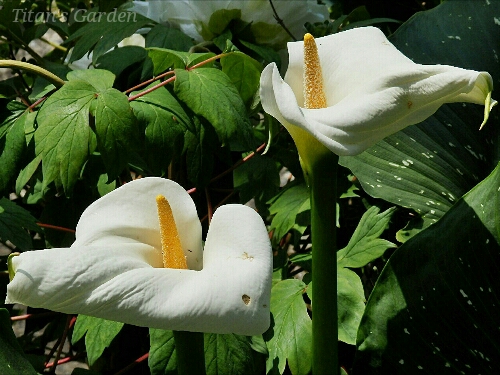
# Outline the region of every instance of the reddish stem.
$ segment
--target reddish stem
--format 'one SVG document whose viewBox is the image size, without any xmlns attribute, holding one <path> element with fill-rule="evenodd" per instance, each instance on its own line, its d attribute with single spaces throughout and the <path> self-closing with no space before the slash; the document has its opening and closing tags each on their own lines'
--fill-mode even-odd
<svg viewBox="0 0 500 375">
<path fill-rule="evenodd" d="M 225 56 L 229 54 L 230 53 L 224 53 L 217 55 L 210 58 L 194 65 L 186 69 L 187 70 L 189 71 L 195 69 L 208 63 L 212 61 L 214 61 Z"/>
<path fill-rule="evenodd" d="M 238 167 L 252 158 L 258 153 L 262 152 L 265 149 L 266 143 L 264 143 L 258 147 L 254 152 L 252 152 L 248 155 L 237 162 L 231 167 L 214 177 L 210 180 L 210 184 L 216 181 L 234 170 Z M 196 186 L 186 191 L 188 194 L 192 194 L 197 191 L 197 190 Z"/>
<path fill-rule="evenodd" d="M 136 366 L 145 360 L 149 357 L 149 353 L 147 353 L 137 359 L 135 361 L 124 368 L 116 373 L 114 374 L 116 375 L 120 375 L 124 374 L 134 367 Z"/>
<path fill-rule="evenodd" d="M 74 356 L 68 356 L 57 361 L 57 363 L 53 362 L 50 362 L 45 365 L 45 368 L 50 368 L 54 366 L 56 364 L 58 365 L 70 362 L 73 360 L 83 357 L 83 354 L 80 353 Z"/>
<path fill-rule="evenodd" d="M 214 182 L 231 172 L 241 165 L 246 162 L 252 158 L 258 153 L 262 152 L 265 149 L 266 143 L 264 143 L 258 147 L 254 152 L 252 152 L 248 155 L 237 162 L 231 167 L 213 178 L 210 181 L 210 183 Z"/>
<path fill-rule="evenodd" d="M 166 77 L 166 76 L 175 74 L 174 71 L 168 71 L 166 72 L 161 74 L 155 77 L 141 83 L 125 91 L 124 93 L 127 94 L 137 89 L 162 78 Z"/>
<path fill-rule="evenodd" d="M 224 199 L 219 202 L 215 208 L 216 209 L 221 206 L 229 200 L 232 196 L 236 194 L 236 191 L 234 190 L 229 194 L 224 198 Z M 209 218 L 209 216 L 207 213 L 200 221 L 202 222 Z"/>
<path fill-rule="evenodd" d="M 55 373 L 56 369 L 60 359 L 62 352 L 69 330 L 72 325 L 72 320 L 74 323 L 74 317 L 68 314 L 67 318 L 66 325 L 62 335 L 58 341 L 59 343 L 57 351 L 56 356 L 53 362 L 54 364 L 51 368 L 50 373 L 56 374 Z M 53 347 L 55 348 L 57 344 Z"/>
<path fill-rule="evenodd" d="M 135 95 L 129 97 L 128 100 L 131 101 L 132 101 L 153 91 L 168 84 L 169 83 L 175 80 L 176 77 L 174 76 L 164 81 L 159 84 L 152 87 L 142 92 Z"/>
<path fill-rule="evenodd" d="M 76 231 L 72 229 L 67 228 L 53 225 L 49 224 L 46 224 L 38 222 L 37 225 L 44 228 L 52 229 L 71 233 L 75 233 Z"/>
<path fill-rule="evenodd" d="M 35 319 L 39 319 L 53 316 L 58 315 L 61 313 L 51 312 L 43 312 L 45 313 L 27 314 L 11 317 L 11 321 L 18 321 Z"/>
</svg>

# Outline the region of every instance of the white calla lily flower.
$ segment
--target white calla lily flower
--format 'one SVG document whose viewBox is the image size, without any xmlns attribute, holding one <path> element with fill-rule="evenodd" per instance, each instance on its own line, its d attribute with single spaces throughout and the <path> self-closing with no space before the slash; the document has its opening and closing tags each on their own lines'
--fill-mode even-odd
<svg viewBox="0 0 500 375">
<path fill-rule="evenodd" d="M 184 331 L 254 335 L 263 333 L 270 325 L 270 297 L 272 266 L 272 254 L 268 233 L 260 216 L 252 208 L 241 205 L 224 205 L 214 213 L 203 250 L 200 224 L 194 203 L 184 189 L 175 182 L 160 178 L 143 178 L 126 184 L 102 197 L 87 208 L 82 215 L 76 230 L 76 240 L 70 248 L 59 248 L 26 252 L 11 259 L 11 268 L 16 274 L 8 285 L 6 303 L 19 303 L 66 313 L 77 313 L 146 327 Z M 170 251 L 169 235 L 177 229 L 179 243 L 189 269 L 164 268 L 164 251 Z M 166 219 L 167 233 L 162 225 L 162 212 L 155 200 L 157 196 L 166 198 L 170 219 Z"/>
<path fill-rule="evenodd" d="M 200 0 L 154 0 L 150 1 L 133 1 L 133 7 L 129 9 L 160 23 L 169 23 L 178 28 L 197 42 L 202 42 L 210 18 L 215 11 L 222 10 L 241 9 L 241 19 L 246 22 L 251 23 L 257 38 L 256 42 L 260 44 L 279 45 L 292 39 L 281 26 L 277 24 L 273 10 L 268 0 L 212 0 L 208 1 Z M 305 31 L 304 26 L 305 22 L 322 22 L 328 18 L 328 11 L 326 6 L 317 4 L 317 0 L 274 0 L 273 4 L 278 15 L 290 32 L 297 38 L 302 38 Z"/>
<path fill-rule="evenodd" d="M 318 157 L 313 153 L 330 152 L 342 156 L 359 154 L 384 138 L 408 126 L 419 123 L 435 113 L 442 104 L 456 102 L 467 102 L 485 105 L 484 125 L 491 109 L 497 103 L 490 98 L 493 87 L 492 77 L 486 72 L 480 72 L 443 65 L 426 65 L 416 64 L 396 49 L 379 29 L 372 27 L 363 27 L 316 39 L 319 62 L 315 69 L 322 72 L 322 81 L 325 103 L 323 107 L 307 107 L 303 93 L 311 90 L 304 83 L 304 67 L 308 62 L 304 57 L 304 42 L 288 43 L 289 65 L 283 81 L 275 64 L 270 64 L 262 71 L 260 95 L 264 110 L 278 120 L 292 135 L 302 160 Z"/>
</svg>

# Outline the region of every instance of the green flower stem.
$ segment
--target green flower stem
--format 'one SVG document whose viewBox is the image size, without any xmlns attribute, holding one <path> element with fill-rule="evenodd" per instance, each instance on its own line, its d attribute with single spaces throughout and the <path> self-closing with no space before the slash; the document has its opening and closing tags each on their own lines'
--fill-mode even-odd
<svg viewBox="0 0 500 375">
<path fill-rule="evenodd" d="M 329 374 L 337 375 L 339 370 L 337 343 L 338 339 L 337 294 L 336 215 L 337 177 L 338 156 L 330 153 L 318 159 L 309 166 L 307 176 L 310 187 L 311 205 L 311 216 L 312 250 L 313 254 L 312 261 L 312 316 L 313 356 L 312 367 L 314 375 Z"/>
<path fill-rule="evenodd" d="M 64 85 L 64 81 L 52 73 L 36 65 L 30 64 L 31 63 L 22 62 L 14 60 L 0 60 L 0 68 L 20 69 L 34 73 L 44 78 L 57 87 L 61 87 Z"/>
<path fill-rule="evenodd" d="M 204 334 L 197 332 L 177 331 L 173 331 L 176 351 L 178 375 L 202 375 L 206 374 L 204 352 Z"/>
</svg>

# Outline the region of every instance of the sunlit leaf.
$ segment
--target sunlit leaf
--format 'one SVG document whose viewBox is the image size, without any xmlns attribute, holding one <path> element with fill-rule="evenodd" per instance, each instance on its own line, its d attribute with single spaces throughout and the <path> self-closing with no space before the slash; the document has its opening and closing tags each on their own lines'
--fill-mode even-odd
<svg viewBox="0 0 500 375">
<path fill-rule="evenodd" d="M 226 74 L 237 89 L 244 102 L 247 106 L 251 103 L 255 94 L 259 88 L 260 82 L 260 74 L 262 70 L 262 65 L 257 61 L 247 55 L 240 52 L 233 52 L 221 58 L 222 71 Z"/>
<path fill-rule="evenodd" d="M 271 311 L 273 319 L 269 330 L 264 335 L 268 347 L 269 353 L 266 368 L 267 373 L 273 368 L 278 370 L 281 375 L 284 371 L 287 361 L 293 375 L 308 374 L 311 369 L 312 353 L 311 355 L 312 323 L 307 311 L 303 298 L 305 292 L 306 286 L 303 282 L 297 279 L 287 279 L 278 283 L 272 288 L 271 301 Z"/>
<path fill-rule="evenodd" d="M 75 325 L 72 337 L 72 343 L 75 343 L 85 336 L 85 344 L 86 346 L 89 365 L 92 365 L 102 354 L 106 348 L 110 346 L 111 343 L 125 325 L 122 323 L 83 315 L 79 315 Z"/>
<path fill-rule="evenodd" d="M 150 329 L 150 351 L 148 361 L 149 368 L 151 372 L 151 375 L 177 375 L 177 368 L 174 337 L 172 331 L 156 329 Z"/>
</svg>

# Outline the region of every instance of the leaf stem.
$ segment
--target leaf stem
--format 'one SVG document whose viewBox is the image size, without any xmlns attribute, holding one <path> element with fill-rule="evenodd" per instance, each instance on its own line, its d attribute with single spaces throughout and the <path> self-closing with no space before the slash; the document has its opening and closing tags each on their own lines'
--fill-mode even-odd
<svg viewBox="0 0 500 375">
<path fill-rule="evenodd" d="M 188 67 L 185 69 L 189 71 L 195 69 L 208 63 L 224 57 L 227 55 L 231 54 L 231 52 L 227 53 L 222 53 L 202 61 L 190 67 Z"/>
<path fill-rule="evenodd" d="M 22 62 L 14 60 L 0 60 L 0 68 L 4 68 L 17 69 L 25 70 L 43 77 L 44 78 L 57 87 L 61 87 L 64 85 L 64 81 L 54 74 L 36 65 L 30 64 L 31 63 Z"/>
<path fill-rule="evenodd" d="M 175 80 L 176 76 L 174 76 L 150 88 L 135 95 L 129 97 L 128 100 L 129 102 L 134 100 L 151 92 L 161 87 L 166 85 Z"/>
<path fill-rule="evenodd" d="M 338 338 L 337 298 L 336 209 L 338 156 L 330 153 L 313 163 L 309 171 L 308 179 L 310 186 L 311 208 L 312 258 L 312 281 L 313 285 L 312 312 L 313 358 L 312 366 L 314 374 L 338 374 L 339 368 L 337 343 Z"/>
<path fill-rule="evenodd" d="M 177 358 L 177 363 L 178 375 L 206 375 L 204 352 L 204 334 L 199 332 L 173 331 Z"/>
</svg>

